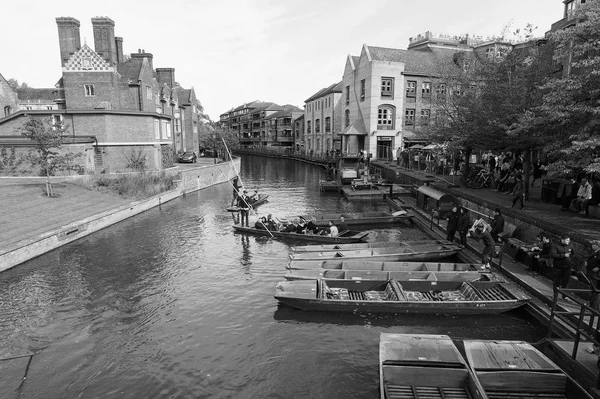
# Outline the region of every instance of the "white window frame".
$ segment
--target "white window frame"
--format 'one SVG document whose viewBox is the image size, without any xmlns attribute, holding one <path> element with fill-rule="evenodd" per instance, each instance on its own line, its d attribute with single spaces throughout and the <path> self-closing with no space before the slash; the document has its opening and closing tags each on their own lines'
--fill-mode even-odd
<svg viewBox="0 0 600 399">
<path fill-rule="evenodd" d="M 94 97 L 95 95 L 95 89 L 93 84 L 84 84 L 84 93 L 85 97 Z"/>
<path fill-rule="evenodd" d="M 153 94 L 152 87 L 150 85 L 146 85 L 146 99 L 148 100 L 152 100 L 153 98 Z"/>
</svg>

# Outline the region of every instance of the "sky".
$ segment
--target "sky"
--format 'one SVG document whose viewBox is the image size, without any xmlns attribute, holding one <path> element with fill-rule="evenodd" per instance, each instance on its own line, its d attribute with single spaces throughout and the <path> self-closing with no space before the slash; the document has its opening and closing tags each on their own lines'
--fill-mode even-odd
<svg viewBox="0 0 600 399">
<path fill-rule="evenodd" d="M 197 96 L 211 120 L 219 120 L 219 115 L 239 105 L 255 100 L 303 106 L 305 100 L 321 89 L 341 80 L 347 55 L 359 55 L 363 44 L 374 46 L 406 49 L 410 38 L 426 31 L 455 35 L 496 36 L 522 28 L 529 24 L 537 26 L 536 35 L 541 37 L 563 14 L 563 0 L 453 0 L 211 0 L 144 0 L 106 0 L 99 2 L 76 0 L 32 0 L 25 2 L 8 2 L 3 5 L 0 29 L 0 73 L 7 79 L 13 78 L 37 88 L 52 87 L 61 77 L 60 58 L 56 17 L 74 17 L 80 21 L 81 42 L 93 47 L 91 17 L 106 16 L 115 21 L 115 36 L 123 37 L 123 51 L 127 54 L 143 49 L 153 55 L 154 68 L 175 68 L 175 79 L 184 88 L 194 87 Z"/>
</svg>

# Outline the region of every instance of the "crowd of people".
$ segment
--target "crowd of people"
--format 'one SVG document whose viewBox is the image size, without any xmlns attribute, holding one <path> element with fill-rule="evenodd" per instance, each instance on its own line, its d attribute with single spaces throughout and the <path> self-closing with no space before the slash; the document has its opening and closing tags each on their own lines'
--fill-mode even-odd
<svg viewBox="0 0 600 399">
<path fill-rule="evenodd" d="M 336 226 L 332 220 L 328 220 L 328 227 L 317 227 L 316 218 L 313 216 L 307 220 L 303 217 L 295 218 L 290 221 L 281 221 L 273 217 L 272 213 L 267 216 L 258 218 L 254 226 L 256 229 L 288 233 L 322 235 L 330 237 L 336 237 L 341 233 L 348 230 L 348 228 L 342 215 L 340 218 L 340 223 Z"/>
</svg>

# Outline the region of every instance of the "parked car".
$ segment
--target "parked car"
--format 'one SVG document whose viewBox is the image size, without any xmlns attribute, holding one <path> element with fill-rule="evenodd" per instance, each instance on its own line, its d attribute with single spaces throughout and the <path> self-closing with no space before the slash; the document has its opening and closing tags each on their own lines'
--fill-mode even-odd
<svg viewBox="0 0 600 399">
<path fill-rule="evenodd" d="M 195 153 L 191 152 L 184 152 L 186 153 L 179 154 L 177 158 L 178 162 L 181 163 L 196 163 L 197 161 L 197 157 Z"/>
</svg>

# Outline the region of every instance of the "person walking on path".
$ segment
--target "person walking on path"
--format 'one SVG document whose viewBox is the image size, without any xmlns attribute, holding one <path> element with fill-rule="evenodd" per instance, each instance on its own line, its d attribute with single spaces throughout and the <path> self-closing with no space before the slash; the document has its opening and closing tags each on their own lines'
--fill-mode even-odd
<svg viewBox="0 0 600 399">
<path fill-rule="evenodd" d="M 482 252 L 482 269 L 490 268 L 491 257 L 495 248 L 495 242 L 492 237 L 488 230 L 485 228 L 483 223 L 476 223 L 475 228 L 471 230 L 471 235 L 475 240 L 479 241 L 483 241 L 484 245 Z"/>
<path fill-rule="evenodd" d="M 496 243 L 499 239 L 499 235 L 504 231 L 505 223 L 504 217 L 502 216 L 500 208 L 494 208 L 493 219 L 491 223 L 491 229 L 490 234 Z"/>
<path fill-rule="evenodd" d="M 456 205 L 454 205 L 451 212 L 446 219 L 447 221 L 447 228 L 446 226 L 447 234 L 447 240 L 451 242 L 455 241 L 454 240 L 454 237 L 458 229 L 458 224 L 459 218 L 458 209 Z"/>
<path fill-rule="evenodd" d="M 524 204 L 525 189 L 521 174 L 517 173 L 515 176 L 515 184 L 513 190 L 513 194 L 514 196 L 512 202 L 512 208 L 514 208 L 517 203 L 520 203 L 520 209 L 523 210 L 525 209 Z"/>
<path fill-rule="evenodd" d="M 462 207 L 460 211 L 460 215 L 458 223 L 458 230 L 460 238 L 460 246 L 464 248 L 467 244 L 467 236 L 470 226 L 470 219 L 468 210 L 466 208 Z"/>
<path fill-rule="evenodd" d="M 592 250 L 593 252 L 591 256 L 587 258 L 586 263 L 586 275 L 590 282 L 593 293 L 590 302 L 590 306 L 596 309 L 600 309 L 600 241 L 596 241 L 592 246 Z"/>
<path fill-rule="evenodd" d="M 573 256 L 574 258 L 574 252 L 570 244 L 570 237 L 567 233 L 560 236 L 560 242 L 551 246 L 550 255 L 554 262 L 554 268 L 555 270 L 553 278 L 553 286 L 554 290 L 561 288 L 567 288 L 570 280 L 571 273 L 574 263 Z M 563 299 L 568 299 L 565 294 L 561 294 Z"/>
</svg>

